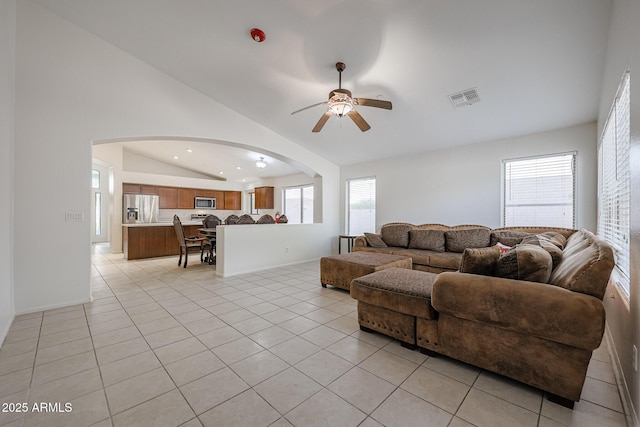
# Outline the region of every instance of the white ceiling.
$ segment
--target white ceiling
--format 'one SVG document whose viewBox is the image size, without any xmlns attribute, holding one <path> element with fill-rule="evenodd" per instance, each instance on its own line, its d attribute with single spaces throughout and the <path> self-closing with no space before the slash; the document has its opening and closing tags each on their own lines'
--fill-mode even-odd
<svg viewBox="0 0 640 427">
<path fill-rule="evenodd" d="M 315 1 L 289 0 L 31 0 L 40 5 L 287 138 L 340 165 L 521 135 L 584 123 L 596 119 L 611 7 L 610 0 L 333 0 Z M 357 97 L 378 98 L 393 101 L 393 111 L 360 106 L 359 111 L 372 127 L 364 134 L 348 119 L 331 118 L 321 133 L 310 132 L 324 110 L 319 106 L 292 116 L 291 112 L 324 100 L 338 82 L 335 62 L 346 62 L 342 85 Z M 447 95 L 470 88 L 477 88 L 481 102 L 455 110 Z M 264 43 L 255 43 L 248 34 L 252 27 L 259 27 L 267 34 Z"/>
</svg>

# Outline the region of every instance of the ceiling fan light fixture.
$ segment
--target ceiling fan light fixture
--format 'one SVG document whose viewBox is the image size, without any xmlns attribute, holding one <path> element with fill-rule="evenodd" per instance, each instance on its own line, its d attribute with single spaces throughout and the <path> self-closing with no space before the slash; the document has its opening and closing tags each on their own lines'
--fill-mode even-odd
<svg viewBox="0 0 640 427">
<path fill-rule="evenodd" d="M 352 98 L 346 94 L 342 93 L 335 93 L 329 100 L 329 110 L 335 115 L 341 117 L 351 112 L 354 108 L 354 102 Z"/>
<path fill-rule="evenodd" d="M 266 167 L 267 163 L 264 161 L 264 157 L 260 157 L 259 159 L 255 161 L 256 166 L 258 169 L 262 169 Z"/>
</svg>

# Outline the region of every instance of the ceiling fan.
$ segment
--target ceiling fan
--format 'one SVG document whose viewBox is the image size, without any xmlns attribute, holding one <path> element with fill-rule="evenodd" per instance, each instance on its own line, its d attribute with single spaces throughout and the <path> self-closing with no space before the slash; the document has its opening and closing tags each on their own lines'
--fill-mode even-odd
<svg viewBox="0 0 640 427">
<path fill-rule="evenodd" d="M 328 105 L 327 109 L 316 124 L 311 132 L 319 132 L 332 115 L 340 117 L 349 116 L 362 132 L 369 130 L 370 126 L 358 112 L 355 106 L 363 106 L 380 108 L 392 110 L 392 103 L 388 101 L 364 98 L 353 98 L 351 91 L 341 88 L 341 73 L 345 70 L 346 66 L 343 62 L 336 62 L 336 68 L 339 73 L 339 88 L 332 90 L 329 94 L 328 101 L 317 103 L 293 112 L 290 114 L 292 115 L 311 108 L 321 105 Z"/>
</svg>

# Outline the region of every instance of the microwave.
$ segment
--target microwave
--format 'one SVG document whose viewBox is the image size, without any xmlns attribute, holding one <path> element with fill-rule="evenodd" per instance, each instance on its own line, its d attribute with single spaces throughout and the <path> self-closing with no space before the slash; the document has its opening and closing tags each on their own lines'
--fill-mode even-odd
<svg viewBox="0 0 640 427">
<path fill-rule="evenodd" d="M 216 200 L 215 198 L 205 197 L 195 197 L 195 203 L 194 207 L 197 209 L 216 209 Z"/>
</svg>

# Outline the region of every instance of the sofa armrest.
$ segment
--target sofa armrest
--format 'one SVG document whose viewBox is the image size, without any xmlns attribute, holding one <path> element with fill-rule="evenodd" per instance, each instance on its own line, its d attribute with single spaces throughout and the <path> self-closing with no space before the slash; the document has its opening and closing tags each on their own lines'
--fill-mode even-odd
<svg viewBox="0 0 640 427">
<path fill-rule="evenodd" d="M 492 325 L 496 327 L 531 335 L 552 341 L 589 350 L 599 347 L 604 332 L 605 320 L 604 305 L 595 297 L 547 284 L 454 272 L 446 272 L 438 275 L 433 285 L 432 296 L 432 305 L 440 313 L 464 319 Z"/>
<path fill-rule="evenodd" d="M 365 236 L 359 236 L 354 240 L 354 244 L 353 247 L 365 247 L 369 246 Z"/>
</svg>

